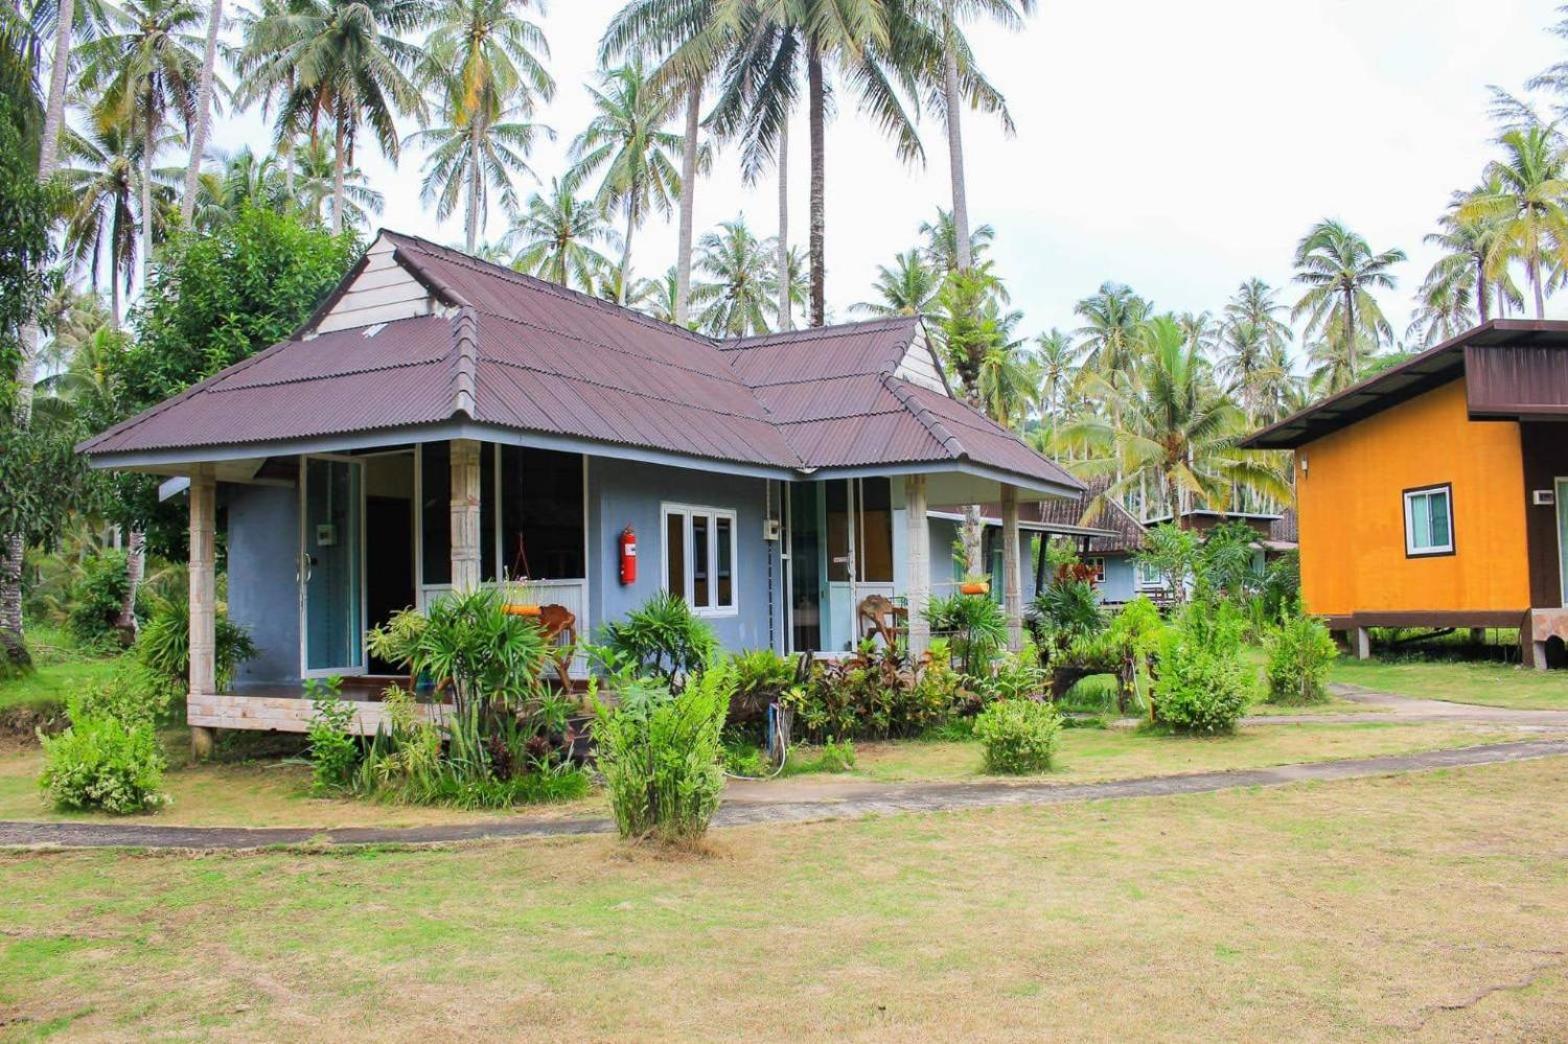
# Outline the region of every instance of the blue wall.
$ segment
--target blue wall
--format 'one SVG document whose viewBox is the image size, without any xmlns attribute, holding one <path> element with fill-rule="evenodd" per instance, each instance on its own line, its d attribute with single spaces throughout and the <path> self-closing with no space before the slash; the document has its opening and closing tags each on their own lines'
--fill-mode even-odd
<svg viewBox="0 0 1568 1044">
<path fill-rule="evenodd" d="M 1091 555 L 1087 557 L 1102 557 L 1105 563 L 1105 581 L 1096 588 L 1101 601 L 1118 602 L 1126 602 L 1132 600 L 1138 592 L 1135 585 L 1135 567 L 1130 555 L 1121 554 Z"/>
<path fill-rule="evenodd" d="M 228 521 L 228 609 L 230 619 L 248 630 L 259 651 L 258 656 L 240 667 L 236 682 L 297 682 L 299 677 L 300 646 L 299 623 L 299 590 L 296 576 L 299 534 L 299 507 L 294 488 L 227 485 L 220 487 L 224 492 Z"/>
<path fill-rule="evenodd" d="M 735 510 L 737 541 L 737 614 L 708 617 L 725 648 L 735 651 L 776 646 L 782 630 L 782 575 L 777 543 L 764 540 L 767 481 L 600 457 L 589 460 L 589 548 L 590 618 L 596 637 L 604 623 L 620 619 L 662 589 L 663 531 L 661 505 L 667 503 Z M 618 536 L 630 524 L 637 535 L 638 579 L 634 585 L 622 586 L 618 577 Z M 774 510 L 778 512 L 779 489 L 775 482 L 772 491 Z M 770 636 L 769 591 L 773 600 L 772 631 Z"/>
</svg>

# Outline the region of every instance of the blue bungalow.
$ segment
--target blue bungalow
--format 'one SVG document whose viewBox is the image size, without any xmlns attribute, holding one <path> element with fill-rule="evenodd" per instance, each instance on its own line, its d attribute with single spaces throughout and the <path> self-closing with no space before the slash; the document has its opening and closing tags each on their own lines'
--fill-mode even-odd
<svg viewBox="0 0 1568 1044">
<path fill-rule="evenodd" d="M 94 466 L 188 478 L 191 534 L 191 671 L 188 716 L 198 750 L 211 743 L 213 728 L 304 729 L 311 710 L 300 697 L 301 680 L 334 675 L 362 683 L 359 727 L 372 732 L 382 718 L 372 695 L 393 669 L 368 655 L 363 632 L 397 610 L 482 584 L 506 584 L 522 601 L 563 607 L 580 635 L 624 614 L 662 588 L 678 593 L 713 624 L 726 647 L 826 653 L 850 648 L 862 630 L 857 609 L 873 594 L 907 606 L 911 647 L 929 641 L 921 611 L 950 554 L 934 544 L 928 511 L 971 503 L 998 504 L 1003 599 L 1017 639 L 1024 595 L 1020 506 L 1081 494 L 1080 482 L 955 397 L 917 319 L 892 319 L 718 341 L 406 235 L 382 231 L 356 266 L 291 338 L 82 444 Z M 214 679 L 215 545 L 220 519 L 227 537 L 228 611 L 261 648 L 225 693 Z"/>
</svg>

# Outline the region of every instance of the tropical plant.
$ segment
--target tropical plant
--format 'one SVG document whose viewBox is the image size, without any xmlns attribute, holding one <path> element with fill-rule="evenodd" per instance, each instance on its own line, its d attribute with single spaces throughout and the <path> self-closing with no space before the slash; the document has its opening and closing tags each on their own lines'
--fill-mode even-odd
<svg viewBox="0 0 1568 1044">
<path fill-rule="evenodd" d="M 356 714 L 353 705 L 341 697 L 341 678 L 335 677 L 326 680 L 310 679 L 306 683 L 306 696 L 310 700 L 312 711 L 307 731 L 312 770 L 312 789 L 319 794 L 333 793 L 347 788 L 352 782 L 360 757 L 360 749 L 351 730 Z"/>
<path fill-rule="evenodd" d="M 1151 711 L 1154 721 L 1180 732 L 1211 734 L 1232 732 L 1252 699 L 1252 681 L 1241 653 L 1244 622 L 1237 610 L 1225 602 L 1215 606 L 1192 602 L 1182 609 L 1175 622 L 1163 632 Z"/>
<path fill-rule="evenodd" d="M 925 611 L 932 635 L 939 635 L 948 639 L 954 660 L 965 677 L 974 678 L 987 672 L 994 657 L 1007 643 L 1007 622 L 1000 604 L 986 595 L 955 595 L 931 598 Z"/>
<path fill-rule="evenodd" d="M 518 245 L 512 267 L 563 286 L 590 292 L 611 264 L 599 247 L 615 243 L 614 233 L 607 227 L 600 209 L 588 201 L 576 198 L 570 186 L 552 178 L 549 195 L 532 194 L 522 216 L 507 234 L 504 243 Z"/>
<path fill-rule="evenodd" d="M 1056 707 L 1049 702 L 1027 699 L 1006 699 L 989 704 L 975 720 L 974 733 L 983 746 L 986 773 L 1016 775 L 1042 773 L 1051 770 L 1058 743 L 1061 720 Z"/>
<path fill-rule="evenodd" d="M 247 24 L 247 37 L 235 63 L 243 84 L 236 100 L 243 105 L 265 98 L 277 98 L 276 140 L 292 140 L 293 133 L 308 128 L 313 140 L 322 120 L 331 121 L 333 173 L 331 230 L 335 233 L 346 227 L 345 181 L 360 134 L 368 130 L 383 154 L 395 163 L 400 152 L 395 120 L 398 115 L 412 115 L 424 123 L 428 109 L 416 75 L 423 58 L 421 48 L 402 37 L 425 26 L 433 9 L 427 0 L 287 0 L 265 7 L 261 15 Z"/>
<path fill-rule="evenodd" d="M 150 263 L 161 216 L 153 205 L 155 155 L 166 140 L 166 123 L 175 114 L 188 132 L 196 121 L 198 95 L 205 65 L 197 49 L 204 49 L 204 40 L 190 31 L 202 22 L 202 11 L 189 0 L 121 0 L 120 5 L 108 5 L 110 30 L 80 46 L 81 82 L 94 94 L 93 121 L 101 127 L 117 127 L 138 140 L 141 239 L 143 267 Z"/>
<path fill-rule="evenodd" d="M 625 278 L 630 273 L 634 233 L 650 210 L 667 215 L 681 189 L 680 173 L 672 156 L 683 148 L 682 135 L 663 129 L 671 115 L 671 99 L 651 84 L 639 59 L 601 74 L 599 87 L 589 89 L 596 113 L 585 130 L 571 143 L 570 156 L 573 165 L 565 181 L 568 188 L 575 189 L 597 174 L 601 175 L 594 200 L 605 211 L 620 211 L 624 221 L 619 268 Z M 616 301 L 625 303 L 624 289 Z"/>
<path fill-rule="evenodd" d="M 912 316 L 924 315 L 934 310 L 943 282 L 942 274 L 927 263 L 919 250 L 912 249 L 896 256 L 894 266 L 878 266 L 878 275 L 873 288 L 879 300 L 859 302 L 852 306 L 852 311 L 877 317 Z"/>
<path fill-rule="evenodd" d="M 1325 701 L 1328 697 L 1326 682 L 1329 667 L 1337 656 L 1338 650 L 1327 628 L 1316 618 L 1298 612 L 1285 615 L 1269 634 L 1266 643 L 1269 701 L 1279 704 L 1307 704 Z"/>
<path fill-rule="evenodd" d="M 700 240 L 696 268 L 704 280 L 692 288 L 691 303 L 699 310 L 697 321 L 700 328 L 715 336 L 728 337 L 767 333 L 770 328 L 768 314 L 774 302 L 773 285 L 775 277 L 766 245 L 755 238 L 741 217 L 720 225 L 719 230 L 706 233 Z"/>
<path fill-rule="evenodd" d="M 1140 331 L 1152 314 L 1152 305 L 1123 283 L 1107 282 L 1101 285 L 1095 294 L 1078 302 L 1073 312 L 1085 322 L 1076 332 L 1080 339 L 1085 371 L 1096 373 L 1104 377 L 1132 370 L 1139 353 Z"/>
<path fill-rule="evenodd" d="M 914 662 L 900 649 L 864 642 L 855 655 L 842 660 L 813 662 L 806 682 L 789 689 L 783 700 L 794 713 L 794 730 L 812 742 L 919 735 L 950 720 L 956 714 L 973 710 L 977 701 L 953 667 L 951 647 L 946 639 L 934 639 L 923 662 Z"/>
<path fill-rule="evenodd" d="M 150 721 L 128 722 L 107 714 L 86 712 L 77 698 L 68 701 L 69 726 L 57 736 L 39 735 L 44 764 L 38 783 L 56 809 L 71 811 L 99 811 L 120 815 L 152 811 L 168 803 L 162 787 L 165 762 Z"/>
<path fill-rule="evenodd" d="M 1336 220 L 1324 220 L 1315 225 L 1298 244 L 1295 257 L 1296 282 L 1307 288 L 1292 311 L 1292 318 L 1308 317 L 1303 332 L 1307 338 L 1318 336 L 1340 348 L 1346 359 L 1346 375 L 1351 383 L 1359 377 L 1364 344 L 1375 348 L 1394 336 L 1372 291 L 1379 289 L 1393 289 L 1397 282 L 1389 270 L 1407 257 L 1398 249 L 1375 252 L 1364 238 Z"/>
<path fill-rule="evenodd" d="M 106 268 L 111 295 L 111 320 L 118 327 L 122 317 L 122 293 L 128 294 L 134 282 L 139 254 L 138 231 L 143 225 L 144 202 L 142 153 L 145 143 L 124 123 L 97 123 L 85 135 L 67 134 L 64 144 L 64 165 L 58 173 L 73 201 L 68 209 L 64 239 L 66 256 L 88 273 L 89 284 L 95 291 Z"/>
<path fill-rule="evenodd" d="M 145 624 L 139 630 L 135 646 L 135 657 L 153 676 L 172 688 L 183 691 L 189 676 L 189 647 L 190 619 L 188 598 L 177 592 L 173 596 L 155 595 L 150 598 L 152 605 Z M 219 691 L 227 691 L 241 665 L 257 655 L 258 650 L 247 630 L 229 618 L 225 609 L 220 606 L 216 614 L 214 663 L 216 683 Z"/>
<path fill-rule="evenodd" d="M 1522 263 L 1532 292 L 1536 319 L 1544 318 L 1545 288 L 1554 271 L 1568 261 L 1568 151 L 1554 125 L 1508 130 L 1499 138 L 1505 156 L 1488 164 L 1485 173 L 1489 183 L 1461 205 L 1457 217 L 1490 226 L 1492 232 L 1485 260 L 1485 273 L 1494 280 L 1500 278 L 1514 261 Z"/>
<path fill-rule="evenodd" d="M 527 159 L 538 136 L 554 136 L 551 130 L 529 120 L 539 102 L 552 99 L 556 85 L 543 65 L 550 52 L 542 29 L 523 14 L 534 0 L 463 0 L 435 8 L 435 22 L 425 43 L 425 77 L 437 92 L 444 125 L 410 134 L 404 143 L 432 147 L 426 159 L 422 198 L 437 201 L 437 218 L 444 219 L 456 210 L 460 198 L 465 200 L 465 245 L 470 254 L 477 248 L 492 191 L 509 217 L 517 212 L 518 201 L 512 182 L 514 174 L 535 177 Z"/>
<path fill-rule="evenodd" d="M 734 668 L 718 660 L 676 694 L 663 684 L 647 679 L 628 680 L 620 686 L 614 707 L 596 701 L 592 736 L 620 836 L 635 840 L 654 839 L 664 843 L 688 844 L 702 837 L 717 809 L 723 785 L 723 752 L 721 736 L 734 685 Z"/>
<path fill-rule="evenodd" d="M 677 690 L 702 671 L 718 650 L 718 641 L 711 625 L 695 614 L 683 597 L 661 590 L 622 620 L 604 626 L 604 652 L 612 667 L 659 679 L 669 688 Z"/>
<path fill-rule="evenodd" d="M 959 245 L 957 224 L 952 211 L 938 206 L 934 220 L 920 222 L 918 231 L 923 240 L 922 254 L 927 264 L 943 278 L 960 270 L 959 255 L 965 252 Z M 967 253 L 970 260 L 968 268 L 974 268 L 984 263 L 987 254 L 995 239 L 995 228 L 989 224 L 982 224 L 971 229 L 967 238 Z"/>
</svg>

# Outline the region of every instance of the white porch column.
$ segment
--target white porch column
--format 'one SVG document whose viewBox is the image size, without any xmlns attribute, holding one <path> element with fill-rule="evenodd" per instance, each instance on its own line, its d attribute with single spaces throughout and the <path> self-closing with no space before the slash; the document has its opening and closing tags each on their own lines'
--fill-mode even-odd
<svg viewBox="0 0 1568 1044">
<path fill-rule="evenodd" d="M 481 585 L 481 445 L 475 440 L 455 439 L 450 441 L 450 467 L 451 527 L 450 550 L 451 582 L 455 592 L 471 592 Z"/>
<path fill-rule="evenodd" d="M 215 634 L 216 589 L 215 578 L 215 479 L 212 465 L 197 465 L 190 476 L 189 497 L 189 693 L 193 696 L 208 695 L 216 693 Z M 194 725 L 190 730 L 193 760 L 211 756 L 215 730 Z"/>
<path fill-rule="evenodd" d="M 1003 606 L 1007 624 L 1009 648 L 1016 651 L 1023 647 L 1023 614 L 1020 553 L 1018 490 L 1010 485 L 1002 485 L 1001 493 L 1002 537 L 1003 545 L 1002 568 Z"/>
<path fill-rule="evenodd" d="M 905 478 L 905 503 L 907 558 L 906 596 L 908 615 L 908 654 L 915 659 L 927 652 L 930 642 L 930 626 L 925 614 L 930 599 L 930 566 L 927 491 L 927 478 L 923 475 L 910 475 Z"/>
</svg>

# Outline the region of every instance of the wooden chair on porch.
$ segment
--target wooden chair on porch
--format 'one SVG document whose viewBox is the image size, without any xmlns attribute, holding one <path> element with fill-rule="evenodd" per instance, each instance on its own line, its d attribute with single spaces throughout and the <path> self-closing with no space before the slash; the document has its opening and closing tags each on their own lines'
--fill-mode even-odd
<svg viewBox="0 0 1568 1044">
<path fill-rule="evenodd" d="M 858 609 L 860 638 L 881 638 L 888 648 L 896 646 L 897 638 L 907 630 L 908 616 L 907 609 L 896 605 L 884 595 L 872 594 L 861 600 Z"/>
<path fill-rule="evenodd" d="M 577 633 L 575 615 L 564 606 L 557 604 L 540 605 L 538 621 L 546 646 L 549 665 L 556 673 L 564 694 L 573 691 L 569 670 L 576 651 Z"/>
</svg>

